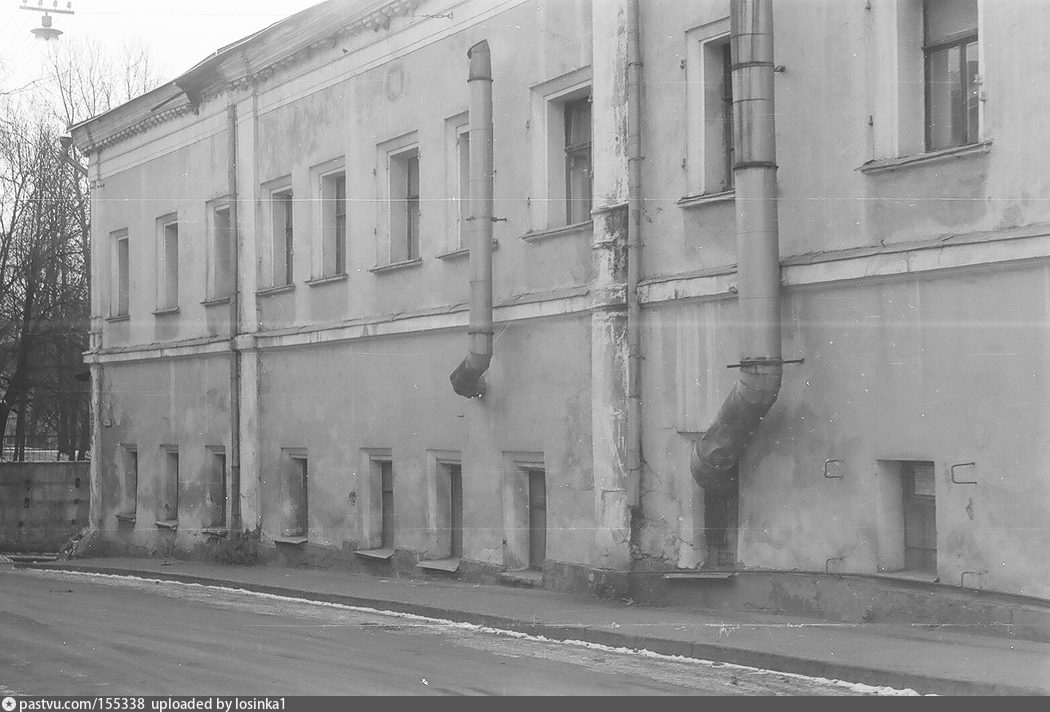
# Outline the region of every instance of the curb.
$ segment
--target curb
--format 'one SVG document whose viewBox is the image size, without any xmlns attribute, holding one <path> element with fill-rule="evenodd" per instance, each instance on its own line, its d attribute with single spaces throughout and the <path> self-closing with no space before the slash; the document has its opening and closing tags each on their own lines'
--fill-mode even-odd
<svg viewBox="0 0 1050 712">
<path fill-rule="evenodd" d="M 831 663 L 776 653 L 748 650 L 710 643 L 698 643 L 622 633 L 605 629 L 551 624 L 427 605 L 344 594 L 332 594 L 194 575 L 130 569 L 43 563 L 14 563 L 15 568 L 128 576 L 224 588 L 280 596 L 308 601 L 337 604 L 460 622 L 564 641 L 575 640 L 617 648 L 648 651 L 659 654 L 754 667 L 780 672 L 832 679 L 864 684 L 914 690 L 919 693 L 949 696 L 1045 696 L 1045 691 L 1008 685 L 985 683 L 873 668 L 845 663 Z"/>
</svg>

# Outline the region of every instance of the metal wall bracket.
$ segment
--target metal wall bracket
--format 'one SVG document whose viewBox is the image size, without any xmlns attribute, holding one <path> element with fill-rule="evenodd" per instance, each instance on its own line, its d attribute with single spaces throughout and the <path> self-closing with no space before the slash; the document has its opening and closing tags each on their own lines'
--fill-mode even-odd
<svg viewBox="0 0 1050 712">
<path fill-rule="evenodd" d="M 729 369 L 746 367 L 751 366 L 769 365 L 774 364 L 800 364 L 804 362 L 804 358 L 786 360 L 782 359 L 772 359 L 762 358 L 760 359 L 745 359 L 738 363 L 726 365 Z"/>
<path fill-rule="evenodd" d="M 967 575 L 971 575 L 978 576 L 982 575 L 986 573 L 986 571 L 963 571 L 960 576 L 960 588 L 965 588 L 964 582 Z"/>
<path fill-rule="evenodd" d="M 840 474 L 836 475 L 829 474 L 829 465 L 833 463 L 843 463 L 845 460 L 837 459 L 826 459 L 823 466 L 823 474 L 824 478 L 831 479 L 843 479 L 844 475 Z"/>
<path fill-rule="evenodd" d="M 836 557 L 829 557 L 825 562 L 825 574 L 828 575 L 829 573 L 829 566 L 832 561 L 842 561 L 846 558 L 843 556 L 838 556 Z"/>
<path fill-rule="evenodd" d="M 972 485 L 978 484 L 976 480 L 968 481 L 963 481 L 956 479 L 955 473 L 957 468 L 966 467 L 971 467 L 975 466 L 975 462 L 967 462 L 963 463 L 957 463 L 950 466 L 950 479 L 953 484 Z"/>
</svg>

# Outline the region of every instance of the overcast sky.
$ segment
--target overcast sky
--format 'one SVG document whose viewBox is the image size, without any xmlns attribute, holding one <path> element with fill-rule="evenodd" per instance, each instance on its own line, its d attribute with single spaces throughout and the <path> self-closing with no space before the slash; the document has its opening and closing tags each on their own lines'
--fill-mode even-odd
<svg viewBox="0 0 1050 712">
<path fill-rule="evenodd" d="M 77 36 L 95 39 L 118 46 L 127 39 L 138 38 L 147 46 L 163 79 L 170 80 L 218 49 L 302 9 L 317 4 L 322 0 L 57 0 L 57 7 L 64 10 L 71 1 L 73 15 L 53 14 L 53 27 L 64 32 L 58 42 Z M 39 76 L 47 43 L 34 37 L 29 30 L 40 25 L 43 13 L 19 9 L 22 4 L 38 7 L 41 0 L 0 0 L 0 90 L 10 90 Z M 56 0 L 42 0 L 44 7 L 54 7 Z"/>
</svg>

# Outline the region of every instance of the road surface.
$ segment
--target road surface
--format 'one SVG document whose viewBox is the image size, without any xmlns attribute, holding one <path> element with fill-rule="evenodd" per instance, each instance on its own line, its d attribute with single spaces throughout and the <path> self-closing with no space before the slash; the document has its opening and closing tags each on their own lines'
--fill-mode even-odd
<svg viewBox="0 0 1050 712">
<path fill-rule="evenodd" d="M 118 577 L 21 570 L 0 563 L 0 693 L 22 695 L 539 695 L 822 695 L 871 694 L 875 690 L 819 679 L 510 635 L 461 624 L 201 586 Z"/>
</svg>

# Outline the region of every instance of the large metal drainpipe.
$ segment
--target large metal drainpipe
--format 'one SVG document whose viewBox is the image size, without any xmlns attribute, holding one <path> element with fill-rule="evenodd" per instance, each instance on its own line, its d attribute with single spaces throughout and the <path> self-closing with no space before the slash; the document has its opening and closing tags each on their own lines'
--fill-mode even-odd
<svg viewBox="0 0 1050 712">
<path fill-rule="evenodd" d="M 777 398 L 782 378 L 780 314 L 780 272 L 777 221 L 772 0 L 731 0 L 731 44 L 733 95 L 734 175 L 736 206 L 740 356 L 740 378 L 705 433 L 696 441 L 691 456 L 690 470 L 696 482 L 705 488 L 720 491 L 731 485 L 734 468 L 759 424 Z"/>
<path fill-rule="evenodd" d="M 241 409 L 240 392 L 241 370 L 241 356 L 237 343 L 240 321 L 239 250 L 237 164 L 237 106 L 231 103 L 228 109 L 228 187 L 230 203 L 229 212 L 230 231 L 229 238 L 232 289 L 229 306 L 230 332 L 230 372 L 229 376 L 231 441 L 230 464 L 230 521 L 227 527 L 232 531 L 241 531 L 241 507 L 240 496 L 241 482 L 240 459 L 240 423 Z"/>
<path fill-rule="evenodd" d="M 469 177 L 470 193 L 469 242 L 471 271 L 469 317 L 469 344 L 467 356 L 452 373 L 450 377 L 454 392 L 469 399 L 485 395 L 486 385 L 483 375 L 491 363 L 493 336 L 492 234 L 493 170 L 492 82 L 490 53 L 487 41 L 482 40 L 468 50 L 470 99 L 469 108 Z"/>
<path fill-rule="evenodd" d="M 628 215 L 626 300 L 628 309 L 627 322 L 628 362 L 627 464 L 628 503 L 632 507 L 640 507 L 640 483 L 642 464 L 641 435 L 641 308 L 638 296 L 638 287 L 641 271 L 642 242 L 641 237 L 641 102 L 640 98 L 641 72 L 639 16 L 639 0 L 628 0 L 626 21 L 627 57 L 626 96 L 627 106 Z"/>
</svg>

